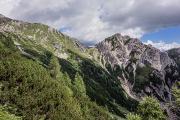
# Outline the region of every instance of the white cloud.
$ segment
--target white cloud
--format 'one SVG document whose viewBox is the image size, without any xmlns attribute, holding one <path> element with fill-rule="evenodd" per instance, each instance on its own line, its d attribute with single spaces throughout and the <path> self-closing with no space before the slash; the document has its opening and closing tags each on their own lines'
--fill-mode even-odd
<svg viewBox="0 0 180 120">
<path fill-rule="evenodd" d="M 166 43 L 162 41 L 156 42 L 150 41 L 152 40 L 149 40 L 146 42 L 143 43 L 147 45 L 149 44 L 153 45 L 152 46 L 157 48 L 163 51 L 164 51 L 174 48 L 180 48 L 180 43 L 172 42 L 174 43 Z"/>
<path fill-rule="evenodd" d="M 119 0 L 0 0 L 0 13 L 13 18 L 24 20 L 32 22 L 39 22 L 47 24 L 52 26 L 58 29 L 63 28 L 71 28 L 64 32 L 70 35 L 70 36 L 75 37 L 83 41 L 96 43 L 113 34 L 118 32 L 124 34 L 139 38 L 143 35 L 148 32 L 154 31 L 166 27 L 180 25 L 180 15 L 177 13 L 180 13 L 180 0 Z"/>
<path fill-rule="evenodd" d="M 17 6 L 20 0 L 16 0 L 16 2 L 13 0 L 0 0 L 0 13 L 4 15 L 9 15 L 9 14 L 12 10 L 14 8 Z"/>
</svg>

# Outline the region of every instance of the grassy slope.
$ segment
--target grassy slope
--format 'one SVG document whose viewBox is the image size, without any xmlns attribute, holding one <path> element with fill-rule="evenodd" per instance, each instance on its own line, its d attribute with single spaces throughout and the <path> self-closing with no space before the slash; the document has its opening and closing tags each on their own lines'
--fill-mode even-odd
<svg viewBox="0 0 180 120">
<path fill-rule="evenodd" d="M 54 44 L 57 44 L 61 46 L 61 48 L 58 52 L 66 53 L 69 57 L 67 59 L 59 58 L 59 62 L 61 66 L 61 72 L 68 75 L 73 82 L 76 73 L 78 72 L 82 77 L 86 86 L 87 94 L 91 100 L 95 101 L 99 104 L 108 107 L 109 111 L 120 116 L 124 117 L 125 114 L 128 113 L 128 110 L 132 110 L 136 104 L 135 102 L 128 97 L 121 87 L 119 82 L 105 70 L 101 67 L 100 62 L 96 62 L 98 59 L 98 53 L 96 50 L 95 53 L 97 54 L 95 59 L 91 59 L 89 57 L 93 50 L 88 50 L 84 52 L 80 50 L 72 39 L 60 33 L 53 29 L 52 29 L 45 25 L 39 24 L 31 24 L 27 23 L 15 24 L 15 22 L 8 22 L 7 24 L 14 27 L 15 31 L 13 32 L 7 32 L 0 35 L 2 36 L 6 35 L 6 39 L 11 39 L 17 43 L 22 44 L 20 45 L 24 51 L 32 56 L 25 56 L 31 59 L 42 65 L 46 68 L 49 64 L 50 54 L 55 52 Z"/>
<path fill-rule="evenodd" d="M 32 60 L 23 55 L 20 55 L 20 51 L 14 46 L 11 36 L 6 37 L 3 33 L 0 36 L 0 83 L 1 87 L 0 96 L 0 104 L 5 105 L 10 107 L 9 111 L 10 111 L 14 114 L 21 116 L 25 119 L 65 119 L 69 120 L 71 119 L 75 120 L 86 119 L 110 119 L 108 114 L 103 108 L 96 105 L 96 103 L 90 101 L 87 95 L 83 96 L 81 94 L 75 95 L 77 94 L 74 90 L 74 86 L 69 78 L 59 71 L 57 78 L 51 78 L 50 73 L 49 67 L 43 65 L 42 67 L 43 61 L 39 62 L 36 60 Z M 49 58 L 50 61 L 53 58 Z M 83 85 L 79 87 L 84 87 Z"/>
</svg>

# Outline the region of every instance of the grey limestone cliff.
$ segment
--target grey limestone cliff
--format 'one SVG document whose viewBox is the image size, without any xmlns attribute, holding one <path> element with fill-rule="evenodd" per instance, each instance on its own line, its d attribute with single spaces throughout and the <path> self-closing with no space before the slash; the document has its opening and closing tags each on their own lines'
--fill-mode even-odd
<svg viewBox="0 0 180 120">
<path fill-rule="evenodd" d="M 103 59 L 105 64 L 104 65 L 107 69 L 109 71 L 113 73 L 113 74 L 116 73 L 116 77 L 121 81 L 123 87 L 129 95 L 136 99 L 140 99 L 142 97 L 146 95 L 156 96 L 159 100 L 164 102 L 167 101 L 171 101 L 171 95 L 170 91 L 174 83 L 179 80 L 179 75 L 177 65 L 174 60 L 170 58 L 167 52 L 163 52 L 155 48 L 150 45 L 146 45 L 144 44 L 139 40 L 135 38 L 131 38 L 128 36 L 123 36 L 120 34 L 115 34 L 96 45 L 96 47 L 100 53 Z"/>
</svg>

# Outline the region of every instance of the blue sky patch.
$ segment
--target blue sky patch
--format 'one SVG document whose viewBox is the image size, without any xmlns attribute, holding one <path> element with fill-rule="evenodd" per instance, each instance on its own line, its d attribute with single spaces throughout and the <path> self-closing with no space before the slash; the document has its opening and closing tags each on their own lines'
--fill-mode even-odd
<svg viewBox="0 0 180 120">
<path fill-rule="evenodd" d="M 148 40 L 150 40 L 154 42 L 161 41 L 165 41 L 163 42 L 170 43 L 175 42 L 180 43 L 180 26 L 176 26 L 178 27 L 173 27 L 165 28 L 155 32 L 145 34 L 145 35 L 140 39 L 144 42 Z"/>
<path fill-rule="evenodd" d="M 62 32 L 66 32 L 71 31 L 71 28 L 69 27 L 64 27 L 60 28 L 61 33 Z"/>
</svg>

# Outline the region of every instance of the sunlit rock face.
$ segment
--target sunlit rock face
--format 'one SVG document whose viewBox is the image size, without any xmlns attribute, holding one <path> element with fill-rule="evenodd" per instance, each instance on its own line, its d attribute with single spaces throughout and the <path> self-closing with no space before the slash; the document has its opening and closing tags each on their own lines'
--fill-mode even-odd
<svg viewBox="0 0 180 120">
<path fill-rule="evenodd" d="M 179 75 L 177 65 L 174 60 L 170 58 L 167 52 L 163 52 L 155 48 L 150 45 L 146 45 L 144 44 L 139 40 L 135 38 L 131 38 L 128 36 L 123 36 L 120 34 L 116 34 L 112 36 L 107 38 L 103 41 L 96 45 L 96 47 L 99 51 L 103 59 L 104 65 L 107 69 L 107 70 L 113 74 L 115 74 L 117 78 L 121 81 L 122 85 L 122 87 L 126 90 L 128 94 L 134 98 L 139 99 L 145 95 L 149 95 L 157 97 L 159 100 L 164 101 L 170 101 L 171 99 L 171 95 L 170 91 L 172 87 L 173 84 L 179 79 Z"/>
</svg>

